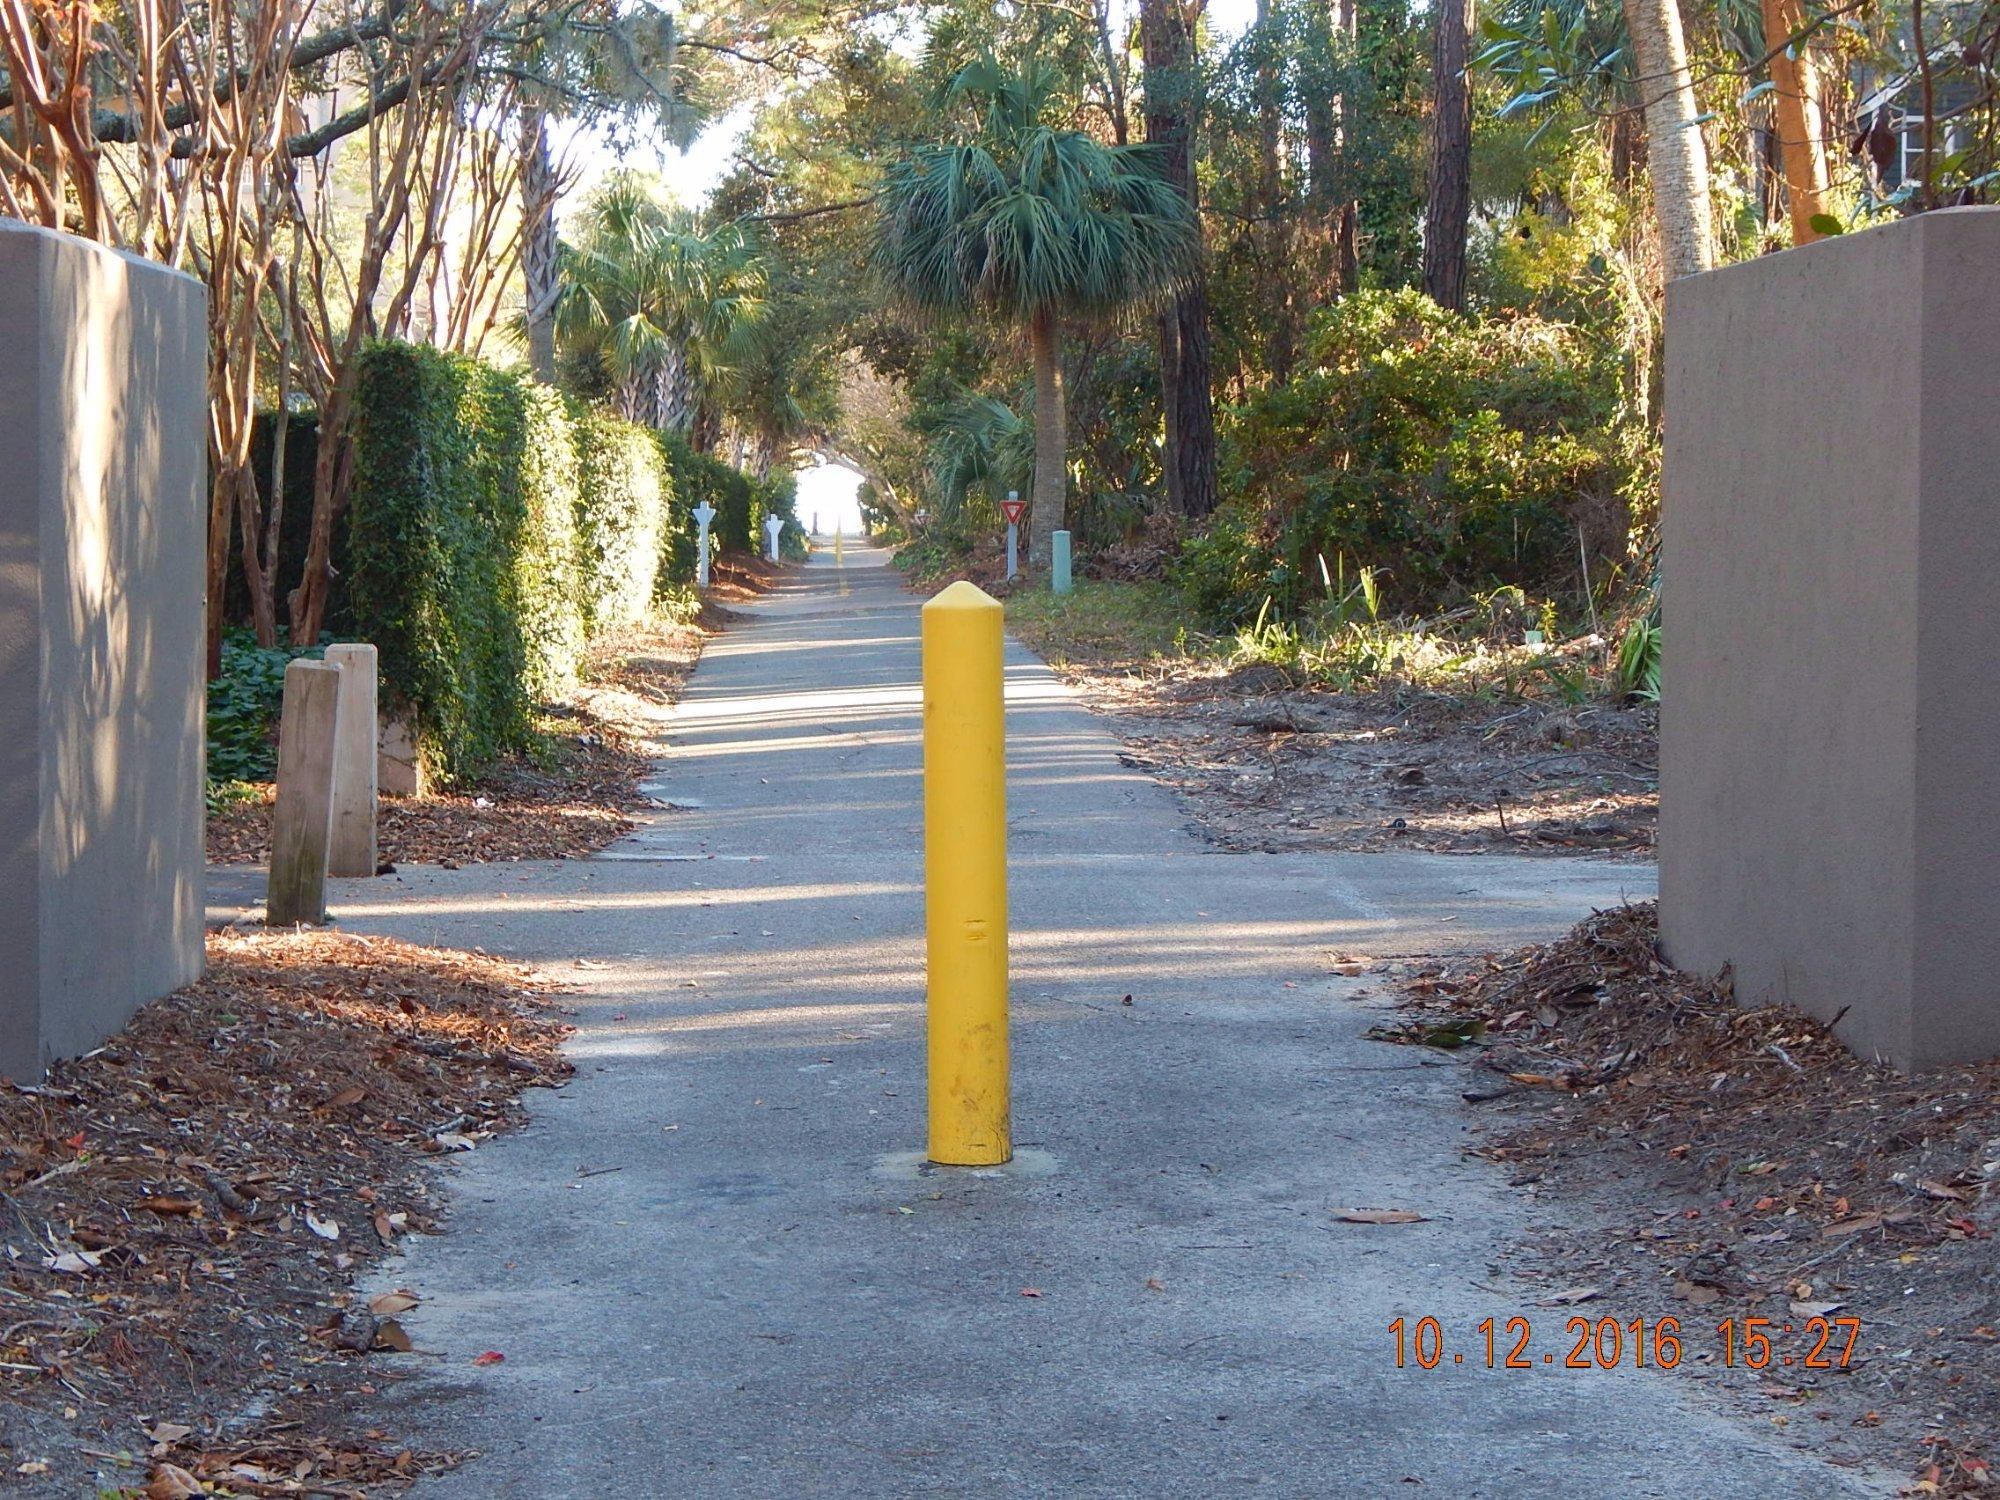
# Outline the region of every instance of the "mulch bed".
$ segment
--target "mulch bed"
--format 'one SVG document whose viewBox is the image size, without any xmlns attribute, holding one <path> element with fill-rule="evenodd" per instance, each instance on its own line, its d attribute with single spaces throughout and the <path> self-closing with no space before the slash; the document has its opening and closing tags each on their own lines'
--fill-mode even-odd
<svg viewBox="0 0 2000 1500">
<path fill-rule="evenodd" d="M 432 1162 L 516 1123 L 526 1087 L 559 1084 L 571 1071 L 556 1049 L 569 1029 L 550 1007 L 549 988 L 515 966 L 480 956 L 326 931 L 212 933 L 205 979 L 143 1009 L 128 1027 L 88 1057 L 58 1065 L 41 1088 L 0 1084 L 0 1254 L 0 1474 L 32 1493 L 357 1495 L 455 1462 L 459 1455 L 416 1452 L 343 1421 L 348 1397 L 370 1395 L 410 1344 L 394 1317 L 415 1300 L 398 1294 L 362 1304 L 347 1288 L 410 1235 L 440 1232 Z"/>
<path fill-rule="evenodd" d="M 1276 668 L 1134 670 L 1070 663 L 1057 670 L 1085 690 L 1087 702 L 1120 720 L 1125 763 L 1155 776 L 1181 794 L 1192 824 L 1217 847 L 1254 852 L 1375 851 L 1651 854 L 1657 823 L 1657 712 L 1649 707 L 1486 700 L 1406 686 L 1349 694 L 1294 686 Z"/>
<path fill-rule="evenodd" d="M 1399 974 L 1409 1019 L 1376 1031 L 1380 1038 L 1446 1047 L 1475 1060 L 1464 1096 L 1490 1118 L 1477 1153 L 1511 1167 L 1517 1184 L 1564 1206 L 1572 1228 L 1533 1248 L 1520 1270 L 1564 1287 L 1562 1305 L 1599 1301 L 1626 1317 L 1677 1314 L 1714 1365 L 1723 1318 L 1770 1317 L 1778 1355 L 1766 1369 L 1728 1371 L 1769 1421 L 1809 1432 L 1846 1459 L 1911 1462 L 1919 1474 L 1908 1493 L 1987 1494 L 1999 1487 L 1989 1463 L 2000 1446 L 2000 1262 L 1993 1235 L 2000 1222 L 2000 1062 L 1909 1077 L 1853 1056 L 1821 1023 L 1787 1007 L 1740 1009 L 1721 983 L 1674 971 L 1658 957 L 1653 906 L 1604 911 L 1558 942 L 1501 955 L 1416 963 Z M 1815 1318 L 1860 1320 L 1847 1369 L 1802 1369 L 1808 1341 L 1778 1331 Z"/>
<path fill-rule="evenodd" d="M 544 747 L 538 757 L 510 756 L 470 786 L 380 801 L 379 844 L 384 862 L 451 866 L 490 861 L 564 859 L 596 852 L 633 828 L 632 814 L 651 805 L 637 790 L 655 758 L 648 741 L 697 662 L 707 634 L 728 618 L 728 610 L 712 603 L 704 607 L 704 625 L 634 627 L 598 641 L 585 668 L 582 685 L 570 701 L 546 711 Z M 207 857 L 216 864 L 258 864 L 267 860 L 273 787 L 266 786 L 259 797 L 209 816 Z M 722 591 L 735 598 L 750 590 L 733 564 Z"/>
</svg>

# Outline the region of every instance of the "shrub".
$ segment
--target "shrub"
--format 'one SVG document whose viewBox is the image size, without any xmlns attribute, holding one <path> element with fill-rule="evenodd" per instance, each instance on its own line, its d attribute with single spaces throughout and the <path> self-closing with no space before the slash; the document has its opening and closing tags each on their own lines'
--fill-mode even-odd
<svg viewBox="0 0 2000 1500">
<path fill-rule="evenodd" d="M 571 682 L 584 636 L 575 568 L 576 463 L 572 425 L 559 400 L 542 386 L 467 358 L 416 346 L 380 342 L 366 351 L 359 366 L 355 408 L 353 497 L 349 515 L 350 597 L 358 632 L 377 645 L 387 692 L 415 706 L 426 755 L 445 780 L 463 779 L 503 752 L 529 743 L 534 702 Z"/>
<path fill-rule="evenodd" d="M 777 516 L 787 523 L 780 537 L 780 557 L 802 562 L 809 554 L 808 537 L 796 517 L 797 484 L 794 476 L 788 473 L 753 482 L 753 498 L 751 535 L 756 541 L 760 554 L 765 550 L 765 523 L 770 516 Z"/>
<path fill-rule="evenodd" d="M 269 781 L 276 775 L 276 727 L 282 705 L 284 676 L 289 660 L 302 656 L 317 659 L 324 648 L 260 648 L 249 630 L 231 629 L 224 634 L 219 673 L 208 685 L 206 717 L 207 777 L 211 787 L 238 781 Z"/>
<path fill-rule="evenodd" d="M 1532 316 L 1486 319 L 1447 313 L 1417 292 L 1372 290 L 1346 299 L 1316 319 L 1299 374 L 1237 408 L 1225 434 L 1223 489 L 1239 497 L 1182 555 L 1178 577 L 1207 610 L 1224 623 L 1241 622 L 1269 596 L 1279 610 L 1293 614 L 1318 597 L 1323 568 L 1342 556 L 1387 569 L 1391 594 L 1403 609 L 1449 603 L 1505 583 L 1545 593 L 1577 587 L 1578 527 L 1607 566 L 1623 552 L 1629 501 L 1642 483 L 1645 439 L 1624 406 L 1619 351 L 1582 328 Z"/>
<path fill-rule="evenodd" d="M 648 430 L 599 411 L 580 407 L 573 413 L 579 468 L 575 517 L 583 620 L 587 633 L 640 620 L 647 613 L 656 589 L 671 486 L 663 454 Z"/>
<path fill-rule="evenodd" d="M 753 482 L 747 475 L 714 457 L 696 452 L 681 433 L 659 432 L 653 435 L 666 464 L 674 504 L 670 540 L 662 561 L 660 588 L 694 580 L 697 566 L 698 526 L 693 513 L 705 500 L 718 513 L 711 524 L 712 548 L 739 552 L 752 551 Z"/>
</svg>

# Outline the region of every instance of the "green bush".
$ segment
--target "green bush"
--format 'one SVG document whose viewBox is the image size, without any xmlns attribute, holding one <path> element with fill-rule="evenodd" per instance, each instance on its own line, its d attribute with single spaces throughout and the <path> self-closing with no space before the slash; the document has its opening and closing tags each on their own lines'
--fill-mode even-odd
<svg viewBox="0 0 2000 1500">
<path fill-rule="evenodd" d="M 577 577 L 575 441 L 572 422 L 557 396 L 525 378 L 424 347 L 379 342 L 364 353 L 357 376 L 353 485 L 349 517 L 350 595 L 357 633 L 377 644 L 387 693 L 414 705 L 427 757 L 446 781 L 469 776 L 500 754 L 529 744 L 534 703 L 571 683 L 585 636 Z"/>
<path fill-rule="evenodd" d="M 752 551 L 753 482 L 747 475 L 714 457 L 696 452 L 681 433 L 659 432 L 653 435 L 666 464 L 674 505 L 668 546 L 664 551 L 659 587 L 692 582 L 697 572 L 698 525 L 693 513 L 705 500 L 717 513 L 711 525 L 711 546 L 721 551 Z"/>
<path fill-rule="evenodd" d="M 573 686 L 585 647 L 595 631 L 641 619 L 661 602 L 682 609 L 694 568 L 692 508 L 707 497 L 721 513 L 716 526 L 725 547 L 748 548 L 753 518 L 791 511 L 791 482 L 759 486 L 730 466 L 691 451 L 683 439 L 649 431 L 564 399 L 530 378 L 426 347 L 381 342 L 367 348 L 359 365 L 355 401 L 353 486 L 347 525 L 347 592 L 354 636 L 377 644 L 386 696 L 414 707 L 428 764 L 447 783 L 472 776 L 504 752 L 533 748 L 536 708 Z"/>
<path fill-rule="evenodd" d="M 647 430 L 600 411 L 579 407 L 574 414 L 579 474 L 575 512 L 583 620 L 587 632 L 638 621 L 646 615 L 656 591 L 671 484 L 662 452 Z"/>
<path fill-rule="evenodd" d="M 276 726 L 281 711 L 285 668 L 294 657 L 320 658 L 323 648 L 260 648 L 249 630 L 231 629 L 223 637 L 219 675 L 206 688 L 207 777 L 211 787 L 235 781 L 270 781 L 276 771 Z"/>
<path fill-rule="evenodd" d="M 1643 486 L 1646 439 L 1623 403 L 1621 354 L 1584 328 L 1536 317 L 1480 318 L 1451 314 L 1413 291 L 1370 291 L 1346 299 L 1316 319 L 1299 373 L 1287 383 L 1255 396 L 1231 414 L 1224 440 L 1223 490 L 1237 498 L 1181 556 L 1177 580 L 1221 623 L 1241 623 L 1268 597 L 1282 613 L 1296 614 L 1322 599 L 1326 574 L 1342 557 L 1386 570 L 1388 592 L 1401 610 L 1452 603 L 1505 583 L 1543 594 L 1576 590 L 1579 527 L 1606 569 L 1622 555 L 1631 497 Z"/>
<path fill-rule="evenodd" d="M 788 473 L 760 481 L 753 480 L 752 535 L 756 540 L 760 554 L 765 550 L 764 529 L 767 518 L 777 516 L 787 523 L 780 535 L 780 557 L 801 562 L 809 555 L 808 538 L 796 515 L 797 486 L 795 476 Z"/>
</svg>

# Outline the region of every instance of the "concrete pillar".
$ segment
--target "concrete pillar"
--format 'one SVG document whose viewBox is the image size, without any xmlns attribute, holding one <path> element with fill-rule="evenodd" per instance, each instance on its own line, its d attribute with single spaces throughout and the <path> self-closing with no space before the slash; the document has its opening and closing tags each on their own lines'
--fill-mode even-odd
<svg viewBox="0 0 2000 1500">
<path fill-rule="evenodd" d="M 0 1076 L 36 1084 L 50 1061 L 92 1049 L 144 1003 L 199 977 L 203 952 L 203 539 L 206 533 L 206 295 L 193 277 L 65 235 L 0 218 L 0 615 L 0 956 Z"/>
<path fill-rule="evenodd" d="M 1914 1069 L 2000 1055 L 2000 798 L 1993 795 L 1993 751 L 2000 738 L 2000 523 L 2000 208 L 1932 212 L 1673 282 L 1667 292 L 1660 912 L 1664 950 L 1678 966 L 1704 973 L 1729 966 L 1740 1003 L 1787 1002 L 1829 1022 L 1854 1050 Z"/>
<path fill-rule="evenodd" d="M 378 730 L 376 760 L 376 785 L 378 793 L 399 797 L 420 797 L 427 789 L 418 726 L 414 710 L 381 714 L 378 703 Z"/>
<path fill-rule="evenodd" d="M 324 659 L 340 668 L 338 728 L 334 758 L 329 874 L 338 877 L 373 877 L 378 865 L 377 773 L 378 739 L 377 712 L 377 649 L 372 644 L 338 644 L 327 647 Z"/>
<path fill-rule="evenodd" d="M 265 919 L 269 925 L 322 924 L 325 920 L 325 885 L 332 826 L 335 749 L 339 735 L 341 671 L 338 666 L 300 658 L 287 664 L 281 717 L 276 791 Z"/>
<path fill-rule="evenodd" d="M 1070 531 L 1061 528 L 1051 534 L 1051 590 L 1058 595 L 1068 595 L 1072 590 Z"/>
</svg>

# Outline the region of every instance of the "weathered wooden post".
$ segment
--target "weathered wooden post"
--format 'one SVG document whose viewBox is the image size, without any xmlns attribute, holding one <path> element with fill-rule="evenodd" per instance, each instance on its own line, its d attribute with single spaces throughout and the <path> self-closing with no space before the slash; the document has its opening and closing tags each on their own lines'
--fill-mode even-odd
<svg viewBox="0 0 2000 1500">
<path fill-rule="evenodd" d="M 266 909 L 267 925 L 322 924 L 325 920 L 325 887 L 332 822 L 335 750 L 339 728 L 341 668 L 322 662 L 296 659 L 288 664 L 285 676 Z"/>
<path fill-rule="evenodd" d="M 327 873 L 337 877 L 372 877 L 378 868 L 377 727 L 378 666 L 376 647 L 371 644 L 338 644 L 327 647 L 324 659 L 340 668 L 338 724 L 333 766 L 332 823 Z"/>
</svg>

